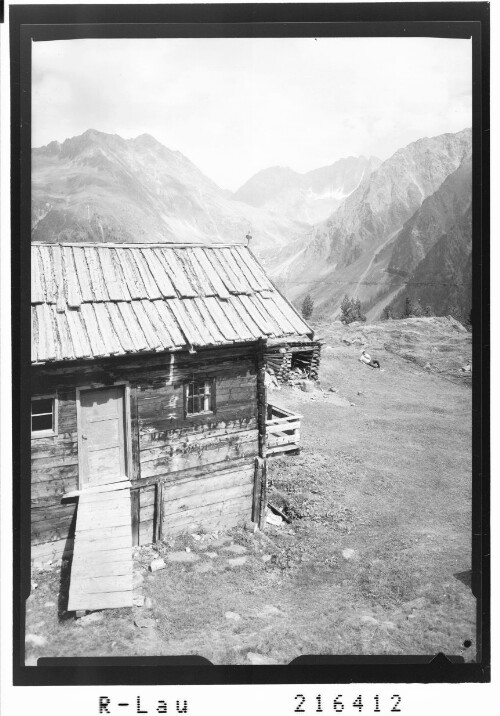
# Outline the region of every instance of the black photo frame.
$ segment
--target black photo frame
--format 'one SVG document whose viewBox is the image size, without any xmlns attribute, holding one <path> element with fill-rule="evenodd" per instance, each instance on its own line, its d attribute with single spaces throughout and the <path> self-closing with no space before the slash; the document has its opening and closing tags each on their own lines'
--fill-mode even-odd
<svg viewBox="0 0 500 716">
<path fill-rule="evenodd" d="M 14 606 L 13 623 L 13 680 L 15 685 L 166 684 L 376 683 L 483 682 L 490 680 L 489 479 L 489 143 L 489 5 L 485 2 L 450 2 L 446 3 L 276 4 L 213 5 L 22 5 L 10 7 L 11 75 L 11 140 L 12 374 L 13 522 L 14 526 L 13 581 Z M 24 603 L 29 594 L 30 527 L 29 506 L 30 482 L 29 442 L 30 438 L 30 311 L 27 299 L 30 289 L 31 77 L 31 42 L 88 37 L 294 37 L 303 36 L 423 36 L 472 38 L 473 72 L 473 363 L 473 519 L 471 543 L 473 557 L 472 590 L 477 600 L 478 662 L 465 664 L 462 658 L 440 655 L 394 657 L 328 656 L 300 657 L 287 666 L 214 666 L 201 657 L 148 657 L 41 659 L 36 667 L 23 665 Z"/>
</svg>

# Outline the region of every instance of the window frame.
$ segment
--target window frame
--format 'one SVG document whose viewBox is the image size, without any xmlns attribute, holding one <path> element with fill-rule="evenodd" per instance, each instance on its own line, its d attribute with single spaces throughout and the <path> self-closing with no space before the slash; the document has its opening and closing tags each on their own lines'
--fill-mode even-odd
<svg viewBox="0 0 500 716">
<path fill-rule="evenodd" d="M 200 377 L 198 378 L 193 378 L 184 382 L 183 388 L 184 400 L 184 418 L 186 419 L 209 415 L 215 415 L 216 411 L 216 383 L 215 378 Z M 203 383 L 205 392 L 208 384 L 209 389 L 210 403 L 210 409 L 197 412 L 189 412 L 189 387 L 194 384 L 199 386 Z"/>
<path fill-rule="evenodd" d="M 49 437 L 58 435 L 58 397 L 56 393 L 51 394 L 37 395 L 31 397 L 31 414 L 30 421 L 33 417 L 32 408 L 34 401 L 47 400 L 52 399 L 52 429 L 36 430 L 32 430 L 32 421 L 31 424 L 31 437 L 35 439 L 38 438 Z M 42 413 L 47 415 L 50 413 Z"/>
</svg>

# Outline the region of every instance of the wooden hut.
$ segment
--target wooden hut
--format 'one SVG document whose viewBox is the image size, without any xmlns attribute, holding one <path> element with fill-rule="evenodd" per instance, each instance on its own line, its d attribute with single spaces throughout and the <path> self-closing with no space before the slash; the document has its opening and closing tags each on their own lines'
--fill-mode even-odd
<svg viewBox="0 0 500 716">
<path fill-rule="evenodd" d="M 69 607 L 76 610 L 131 604 L 131 544 L 143 544 L 184 531 L 224 529 L 251 519 L 260 520 L 265 506 L 266 402 L 264 372 L 266 344 L 269 339 L 289 340 L 313 333 L 296 311 L 272 285 L 250 250 L 243 245 L 115 244 L 32 244 L 32 557 L 44 560 L 74 552 Z"/>
</svg>

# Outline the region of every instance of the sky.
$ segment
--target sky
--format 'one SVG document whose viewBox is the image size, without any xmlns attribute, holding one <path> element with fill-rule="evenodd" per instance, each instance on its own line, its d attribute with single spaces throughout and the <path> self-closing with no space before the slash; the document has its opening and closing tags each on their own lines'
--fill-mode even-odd
<svg viewBox="0 0 500 716">
<path fill-rule="evenodd" d="M 181 151 L 222 188 L 235 190 L 257 172 L 271 166 L 288 166 L 300 173 L 331 164 L 342 157 L 365 155 L 386 159 L 398 149 L 422 137 L 457 131 L 472 125 L 471 40 L 424 38 L 370 38 L 90 39 L 34 43 L 32 75 L 32 147 L 75 136 L 91 128 L 131 138 L 147 132 L 171 149 Z"/>
</svg>

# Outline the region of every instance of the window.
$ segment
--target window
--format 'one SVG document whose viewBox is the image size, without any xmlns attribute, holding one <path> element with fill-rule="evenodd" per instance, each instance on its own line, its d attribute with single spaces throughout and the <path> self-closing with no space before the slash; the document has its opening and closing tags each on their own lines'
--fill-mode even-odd
<svg viewBox="0 0 500 716">
<path fill-rule="evenodd" d="M 56 398 L 52 397 L 42 397 L 31 400 L 31 431 L 34 436 L 52 435 L 56 434 Z"/>
<path fill-rule="evenodd" d="M 185 410 L 186 416 L 214 412 L 215 406 L 214 383 L 213 379 L 208 380 L 193 380 L 185 384 Z"/>
</svg>

